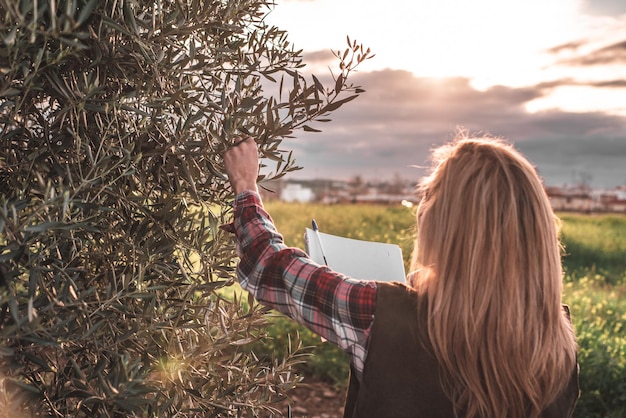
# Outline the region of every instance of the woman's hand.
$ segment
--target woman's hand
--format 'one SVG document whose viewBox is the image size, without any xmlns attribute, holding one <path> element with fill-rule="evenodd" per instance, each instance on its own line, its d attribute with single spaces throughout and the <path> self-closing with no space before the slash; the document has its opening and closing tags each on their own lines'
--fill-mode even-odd
<svg viewBox="0 0 626 418">
<path fill-rule="evenodd" d="M 223 157 L 226 171 L 233 190 L 237 194 L 248 190 L 257 192 L 257 187 L 256 182 L 258 175 L 259 164 L 258 157 L 258 151 L 257 144 L 250 136 L 236 145 L 230 148 L 225 152 Z"/>
</svg>

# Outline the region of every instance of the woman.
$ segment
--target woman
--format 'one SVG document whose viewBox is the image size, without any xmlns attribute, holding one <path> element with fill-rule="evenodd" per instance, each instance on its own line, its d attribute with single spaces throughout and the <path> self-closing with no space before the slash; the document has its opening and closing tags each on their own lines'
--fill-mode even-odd
<svg viewBox="0 0 626 418">
<path fill-rule="evenodd" d="M 262 205 L 256 186 L 258 164 L 256 144 L 250 137 L 224 154 L 226 171 L 236 194 L 234 228 L 242 256 L 237 272 L 240 283 L 261 302 L 280 311 L 347 351 L 351 359 L 351 375 L 344 417 L 510 417 L 571 417 L 578 395 L 578 371 L 575 340 L 567 309 L 561 305 L 561 268 L 557 221 L 535 170 L 524 157 L 503 141 L 462 137 L 434 151 L 432 172 L 420 185 L 422 200 L 417 211 L 417 235 L 408 285 L 355 280 L 313 263 L 302 250 L 287 248 Z"/>
</svg>

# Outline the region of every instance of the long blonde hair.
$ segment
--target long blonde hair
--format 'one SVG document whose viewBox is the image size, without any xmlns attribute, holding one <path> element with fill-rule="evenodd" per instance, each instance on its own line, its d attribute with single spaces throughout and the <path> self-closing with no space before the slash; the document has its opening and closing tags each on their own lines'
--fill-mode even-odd
<svg viewBox="0 0 626 418">
<path fill-rule="evenodd" d="M 417 211 L 418 227 L 411 268 L 414 273 L 413 284 L 428 300 L 428 335 L 440 367 L 443 387 L 455 406 L 455 413 L 464 412 L 467 417 L 537 417 L 563 390 L 574 368 L 576 360 L 576 345 L 573 331 L 561 305 L 562 277 L 558 219 L 553 212 L 541 182 L 533 166 L 509 144 L 494 138 L 469 138 L 463 134 L 452 142 L 435 150 L 432 174 L 421 182 L 422 201 Z"/>
</svg>

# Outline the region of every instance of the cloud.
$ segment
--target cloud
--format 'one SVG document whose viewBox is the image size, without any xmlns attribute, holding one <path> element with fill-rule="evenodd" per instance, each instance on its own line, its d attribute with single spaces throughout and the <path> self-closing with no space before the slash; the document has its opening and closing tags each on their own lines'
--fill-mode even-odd
<svg viewBox="0 0 626 418">
<path fill-rule="evenodd" d="M 337 57 L 329 50 L 322 50 L 307 52 L 303 53 L 303 60 L 306 64 L 311 66 L 318 65 L 329 65 L 338 61 Z"/>
<path fill-rule="evenodd" d="M 569 135 L 573 132 L 589 133 L 601 127 L 616 133 L 625 128 L 623 119 L 599 113 L 580 114 L 554 111 L 530 114 L 525 109 L 525 103 L 543 96 L 548 88 L 555 86 L 558 82 L 523 88 L 496 86 L 484 91 L 474 89 L 467 78 L 436 79 L 415 77 L 410 72 L 398 70 L 385 70 L 376 72 L 357 74 L 352 81 L 364 87 L 366 91 L 360 98 L 340 109 L 335 117 L 336 122 L 329 126 L 330 131 L 345 131 L 347 126 L 354 126 L 358 131 L 403 133 L 409 136 L 413 131 L 417 134 L 424 132 L 438 134 L 454 131 L 456 126 L 462 126 L 473 131 L 482 131 L 504 136 L 511 136 L 521 140 L 539 136 L 558 136 Z"/>
<path fill-rule="evenodd" d="M 612 16 L 626 13 L 626 3 L 622 0 L 588 0 L 582 3 L 584 11 L 593 15 L 597 15 Z"/>
<path fill-rule="evenodd" d="M 563 78 L 541 83 L 536 85 L 535 88 L 539 89 L 546 92 L 552 89 L 565 86 L 589 86 L 601 88 L 626 88 L 626 79 L 611 79 L 596 81 L 582 81 L 571 78 Z"/>
<path fill-rule="evenodd" d="M 626 184 L 626 170 L 624 166 L 624 159 L 626 155 L 626 138 L 592 137 L 578 137 L 572 136 L 565 141 L 553 139 L 535 139 L 517 143 L 516 147 L 528 157 L 537 167 L 540 175 L 544 177 L 545 182 L 550 185 L 577 184 L 583 181 L 597 187 L 609 187 Z"/>
<path fill-rule="evenodd" d="M 592 50 L 591 52 L 581 56 L 577 56 L 573 58 L 563 61 L 563 64 L 571 65 L 590 66 L 618 64 L 626 64 L 626 39 L 603 47 Z"/>
<path fill-rule="evenodd" d="M 395 174 L 417 178 L 424 172 L 413 167 L 426 165 L 430 148 L 453 138 L 458 128 L 462 127 L 476 133 L 481 132 L 508 138 L 537 158 L 549 173 L 545 180 L 553 184 L 571 178 L 572 169 L 579 165 L 599 182 L 606 182 L 613 177 L 626 180 L 626 168 L 623 163 L 617 164 L 616 155 L 626 158 L 626 118 L 600 113 L 573 113 L 553 110 L 531 114 L 524 108 L 527 102 L 542 97 L 556 83 L 520 88 L 498 86 L 482 91 L 473 88 L 469 80 L 464 78 L 435 79 L 414 77 L 409 71 L 393 70 L 356 73 L 352 80 L 355 84 L 363 86 L 367 92 L 330 115 L 333 122 L 313 124 L 323 133 L 298 133 L 298 139 L 286 141 L 286 145 L 293 148 L 297 161 L 306 168 L 296 175 L 300 177 L 348 177 L 358 174 L 368 178 L 390 178 Z M 562 158 L 563 149 L 577 150 L 590 167 L 573 158 Z M 594 175 L 593 166 L 616 172 Z"/>
<path fill-rule="evenodd" d="M 594 83 L 592 83 L 592 85 L 598 87 L 619 88 L 625 88 L 626 86 L 626 80 L 622 79 L 618 79 L 620 80 L 612 80 L 602 81 Z"/>
<path fill-rule="evenodd" d="M 548 49 L 547 52 L 551 54 L 559 54 L 565 52 L 569 52 L 576 51 L 580 48 L 585 44 L 585 42 L 581 40 L 577 40 L 579 41 L 573 41 L 553 47 Z"/>
</svg>

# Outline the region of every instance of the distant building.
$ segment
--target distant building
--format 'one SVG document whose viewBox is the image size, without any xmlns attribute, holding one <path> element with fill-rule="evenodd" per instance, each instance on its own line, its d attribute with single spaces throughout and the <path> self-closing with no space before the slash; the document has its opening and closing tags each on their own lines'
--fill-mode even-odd
<svg viewBox="0 0 626 418">
<path fill-rule="evenodd" d="M 599 212 L 626 213 L 626 187 L 622 186 L 611 190 L 592 190 L 587 187 L 546 187 L 546 192 L 548 195 L 553 209 L 557 211 L 571 211 L 588 213 Z"/>
<path fill-rule="evenodd" d="M 557 211 L 565 211 L 590 212 L 594 210 L 595 203 L 589 191 L 577 188 L 546 187 L 546 192 L 548 195 L 552 208 Z"/>
<path fill-rule="evenodd" d="M 396 178 L 391 181 L 365 182 L 360 176 L 347 181 L 323 179 L 303 180 L 279 180 L 265 183 L 261 191 L 264 199 L 279 199 L 286 202 L 295 202 L 306 203 L 315 201 L 328 204 L 343 203 L 413 204 L 417 204 L 420 199 L 417 192 L 415 183 Z M 570 211 L 588 213 L 626 213 L 626 185 L 609 190 L 596 190 L 584 185 L 556 187 L 549 186 L 545 188 L 554 211 Z"/>
<path fill-rule="evenodd" d="M 622 212 L 626 213 L 626 186 L 621 186 L 621 187 L 601 193 L 599 196 L 599 200 L 601 204 L 605 211 L 612 212 Z"/>
<path fill-rule="evenodd" d="M 296 183 L 287 183 L 280 191 L 280 199 L 286 202 L 295 202 L 306 203 L 314 201 L 315 196 L 312 189 Z"/>
</svg>

